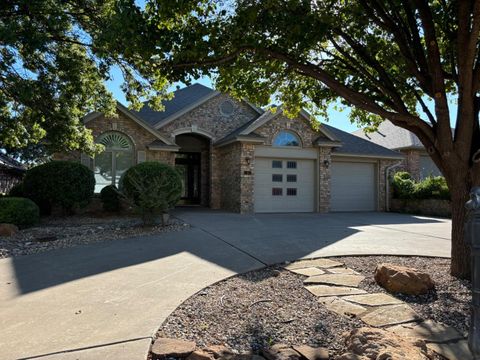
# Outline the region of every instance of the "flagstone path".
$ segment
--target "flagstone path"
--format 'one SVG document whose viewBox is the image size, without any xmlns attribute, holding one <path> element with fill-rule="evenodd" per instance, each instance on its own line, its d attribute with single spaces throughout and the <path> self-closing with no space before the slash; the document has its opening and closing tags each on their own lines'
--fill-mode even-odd
<svg viewBox="0 0 480 360">
<path fill-rule="evenodd" d="M 405 337 L 425 340 L 429 349 L 450 360 L 473 360 L 473 356 L 469 350 L 467 342 L 461 333 L 453 328 L 431 320 L 422 319 L 408 304 L 390 295 L 383 293 L 368 293 L 358 287 L 364 277 L 353 270 L 345 267 L 342 263 L 328 259 L 315 259 L 311 260 L 301 260 L 285 265 L 287 270 L 309 277 L 304 281 L 305 288 L 313 294 L 318 297 L 318 301 L 324 304 L 326 308 L 342 316 L 359 318 L 367 325 L 384 329 Z"/>
</svg>

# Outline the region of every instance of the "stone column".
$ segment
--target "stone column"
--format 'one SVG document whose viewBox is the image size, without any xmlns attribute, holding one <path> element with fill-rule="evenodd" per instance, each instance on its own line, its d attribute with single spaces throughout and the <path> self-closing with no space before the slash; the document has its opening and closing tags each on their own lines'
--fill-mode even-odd
<svg viewBox="0 0 480 360">
<path fill-rule="evenodd" d="M 319 212 L 324 213 L 331 211 L 330 210 L 331 180 L 331 147 L 319 147 L 319 159 L 318 157 L 319 165 L 319 183 L 317 188 L 318 192 Z"/>
</svg>

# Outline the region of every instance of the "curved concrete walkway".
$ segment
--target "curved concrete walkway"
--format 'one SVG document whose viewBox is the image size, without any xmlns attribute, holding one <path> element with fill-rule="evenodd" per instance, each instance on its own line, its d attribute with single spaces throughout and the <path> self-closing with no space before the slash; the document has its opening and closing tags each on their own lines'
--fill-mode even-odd
<svg viewBox="0 0 480 360">
<path fill-rule="evenodd" d="M 409 255 L 448 256 L 450 252 L 450 224 L 448 220 L 379 213 L 361 214 L 286 214 L 247 216 L 209 211 L 176 211 L 177 216 L 194 225 L 190 230 L 153 236 L 134 238 L 53 251 L 41 254 L 0 260 L 0 359 L 17 359 L 144 360 L 154 331 L 172 311 L 187 298 L 204 287 L 235 274 L 259 268 L 265 265 L 305 257 L 384 253 Z"/>
</svg>

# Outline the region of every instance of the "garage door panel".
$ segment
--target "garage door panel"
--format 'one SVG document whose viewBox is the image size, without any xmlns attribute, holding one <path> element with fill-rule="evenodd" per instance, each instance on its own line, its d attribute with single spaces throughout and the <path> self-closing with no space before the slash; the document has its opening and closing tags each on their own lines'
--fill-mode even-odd
<svg viewBox="0 0 480 360">
<path fill-rule="evenodd" d="M 254 190 L 255 208 L 255 212 L 314 212 L 315 196 L 314 160 L 303 160 L 272 158 L 256 158 L 255 163 L 255 186 Z M 278 168 L 273 166 L 274 161 L 278 163 L 281 162 L 282 167 Z M 287 162 L 297 167 L 287 167 Z M 275 195 L 273 189 L 280 189 L 275 191 Z"/>
<path fill-rule="evenodd" d="M 331 211 L 376 211 L 376 188 L 375 173 L 376 165 L 372 163 L 338 162 L 333 162 L 331 172 Z"/>
</svg>

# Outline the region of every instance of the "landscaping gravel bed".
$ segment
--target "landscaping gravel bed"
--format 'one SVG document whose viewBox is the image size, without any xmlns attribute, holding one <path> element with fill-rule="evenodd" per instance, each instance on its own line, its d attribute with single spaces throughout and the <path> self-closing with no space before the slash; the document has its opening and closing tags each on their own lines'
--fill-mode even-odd
<svg viewBox="0 0 480 360">
<path fill-rule="evenodd" d="M 78 245 L 114 240 L 143 235 L 149 235 L 173 231 L 180 231 L 189 227 L 189 225 L 175 218 L 171 217 L 167 226 L 143 227 L 138 217 L 125 215 L 121 216 L 94 217 L 86 216 L 73 216 L 61 218 L 44 218 L 39 225 L 29 228 L 21 230 L 15 235 L 11 237 L 4 237 L 0 236 L 0 258 L 12 257 L 37 253 L 55 249 L 70 247 Z"/>
<path fill-rule="evenodd" d="M 450 259 L 418 257 L 376 256 L 370 256 L 366 257 L 343 257 L 335 259 L 365 276 L 365 280 L 361 282 L 359 287 L 369 292 L 386 292 L 383 288 L 377 285 L 373 277 L 375 268 L 377 264 L 384 262 L 416 268 L 429 274 L 435 283 L 435 290 L 425 295 L 415 296 L 399 294 L 396 297 L 408 303 L 421 317 L 443 323 L 450 326 L 454 327 L 462 333 L 466 334 L 469 328 L 470 320 L 471 288 L 470 282 L 466 280 L 460 280 L 450 275 Z"/>
<path fill-rule="evenodd" d="M 328 348 L 333 358 L 345 352 L 344 334 L 356 327 L 361 327 L 363 323 L 359 319 L 343 317 L 327 310 L 303 285 L 303 281 L 306 277 L 286 270 L 279 266 L 275 266 L 233 277 L 206 288 L 181 304 L 165 321 L 158 331 L 157 336 L 195 341 L 199 348 L 210 345 L 224 345 L 236 351 L 241 352 L 268 347 L 276 343 L 285 343 L 290 345 L 303 344 Z M 359 286 L 369 292 L 385 292 L 373 279 L 374 270 L 377 264 L 387 262 L 417 268 L 428 272 L 436 283 L 436 290 L 424 296 L 410 296 L 401 295 L 397 297 L 408 303 L 425 319 L 432 319 L 454 327 L 465 333 L 469 328 L 469 303 L 471 299 L 469 282 L 455 279 L 449 275 L 449 259 L 438 259 L 415 257 L 370 256 L 333 258 L 367 277 Z"/>
<path fill-rule="evenodd" d="M 342 333 L 361 326 L 359 319 L 349 319 L 328 311 L 312 294 L 303 287 L 303 276 L 292 273 L 279 267 L 270 267 L 228 279 L 205 289 L 180 305 L 161 327 L 158 336 L 196 341 L 198 347 L 215 344 L 223 344 L 235 351 L 240 352 L 265 348 L 277 343 L 296 344 L 306 344 L 312 346 L 321 346 L 329 348 L 332 353 L 341 354 L 345 349 L 342 339 Z"/>
</svg>

